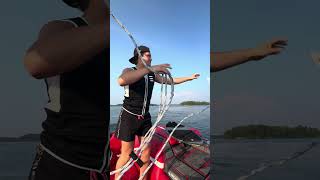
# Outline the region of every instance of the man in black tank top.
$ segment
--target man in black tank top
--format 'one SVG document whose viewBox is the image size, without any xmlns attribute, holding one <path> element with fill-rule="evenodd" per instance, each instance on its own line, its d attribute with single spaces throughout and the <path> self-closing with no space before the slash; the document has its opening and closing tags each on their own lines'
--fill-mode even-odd
<svg viewBox="0 0 320 180">
<path fill-rule="evenodd" d="M 137 66 L 124 69 L 118 80 L 119 85 L 124 87 L 125 91 L 124 100 L 122 110 L 120 113 L 117 129 L 115 133 L 116 137 L 121 140 L 121 154 L 116 165 L 116 169 L 120 168 L 130 159 L 130 155 L 133 152 L 135 135 L 139 137 L 140 143 L 143 139 L 143 137 L 152 126 L 151 117 L 149 111 L 150 99 L 151 101 L 153 87 L 155 82 L 161 83 L 163 79 L 158 75 L 151 72 L 144 65 L 141 59 L 138 58 L 138 54 L 136 50 L 134 50 L 134 56 L 129 61 Z M 143 152 L 140 160 L 144 163 L 143 164 L 140 169 L 140 176 L 149 164 L 150 154 L 150 147 L 148 146 Z M 140 46 L 139 49 L 143 58 L 147 65 L 151 65 L 151 53 L 149 48 L 145 46 Z M 173 78 L 173 82 L 168 79 L 169 84 L 178 84 L 198 78 L 199 74 L 193 74 L 191 77 Z M 160 65 L 151 66 L 156 72 L 169 73 L 167 68 L 171 68 L 169 64 L 160 64 Z M 115 179 L 119 176 L 116 173 Z"/>
<path fill-rule="evenodd" d="M 35 43 L 30 47 L 25 56 L 24 61 L 25 67 L 32 76 L 38 79 L 44 79 L 47 87 L 48 98 L 48 102 L 45 108 L 47 116 L 46 120 L 42 123 L 43 130 L 41 134 L 41 142 L 37 150 L 37 154 L 33 163 L 29 178 L 31 180 L 67 180 L 74 179 L 81 180 L 106 179 L 109 177 L 108 168 L 109 160 L 108 156 L 109 152 L 108 132 L 109 126 L 109 74 L 108 69 L 110 49 L 109 44 L 109 9 L 103 0 L 64 0 L 68 5 L 79 9 L 85 14 L 81 17 L 52 21 L 43 26 Z"/>
</svg>

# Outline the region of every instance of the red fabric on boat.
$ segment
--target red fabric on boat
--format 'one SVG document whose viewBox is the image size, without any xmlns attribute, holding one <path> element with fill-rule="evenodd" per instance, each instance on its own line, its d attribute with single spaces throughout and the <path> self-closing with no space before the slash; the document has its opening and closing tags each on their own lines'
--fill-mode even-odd
<svg viewBox="0 0 320 180">
<path fill-rule="evenodd" d="M 117 139 L 114 134 L 111 135 L 110 142 L 110 149 L 112 153 L 111 159 L 110 162 L 110 167 L 111 171 L 115 170 L 116 163 L 120 154 L 121 150 L 121 140 Z M 168 176 L 164 171 L 164 169 L 162 169 L 155 165 L 154 164 L 148 172 L 148 179 L 153 180 L 170 180 Z M 122 180 L 135 180 L 139 179 L 140 169 L 136 162 L 135 165 L 128 171 L 122 176 Z M 154 158 L 160 149 L 162 147 L 163 143 L 159 138 L 155 137 L 154 137 L 151 142 L 151 157 L 153 157 Z M 165 159 L 165 157 L 163 153 L 162 152 L 158 159 L 159 164 L 160 163 L 164 163 Z M 137 135 L 135 139 L 135 143 L 134 147 L 137 148 L 140 146 L 139 141 Z M 112 175 L 111 177 L 110 175 L 110 180 L 114 180 L 114 175 Z"/>
</svg>

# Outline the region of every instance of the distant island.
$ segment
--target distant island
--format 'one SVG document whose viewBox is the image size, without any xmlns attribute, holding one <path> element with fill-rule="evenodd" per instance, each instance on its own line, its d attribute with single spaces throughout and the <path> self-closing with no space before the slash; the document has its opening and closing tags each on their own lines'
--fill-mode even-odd
<svg viewBox="0 0 320 180">
<path fill-rule="evenodd" d="M 28 134 L 18 137 L 0 137 L 0 142 L 25 142 L 36 141 L 40 141 L 40 134 Z"/>
<path fill-rule="evenodd" d="M 110 106 L 123 106 L 123 104 L 112 104 L 114 105 L 111 104 Z M 157 104 L 150 104 L 150 106 L 160 106 Z"/>
<path fill-rule="evenodd" d="M 224 136 L 224 138 L 231 139 L 237 139 L 241 138 L 252 139 L 259 139 L 278 138 L 315 138 L 320 137 L 320 130 L 316 128 L 314 128 L 303 126 L 300 125 L 295 127 L 279 126 L 256 125 L 249 125 L 247 126 L 243 126 L 235 127 L 229 130 L 225 131 Z"/>
<path fill-rule="evenodd" d="M 183 101 L 185 102 L 181 102 L 180 105 L 186 106 L 187 105 L 210 105 L 210 103 L 209 102 L 201 101 Z"/>
</svg>

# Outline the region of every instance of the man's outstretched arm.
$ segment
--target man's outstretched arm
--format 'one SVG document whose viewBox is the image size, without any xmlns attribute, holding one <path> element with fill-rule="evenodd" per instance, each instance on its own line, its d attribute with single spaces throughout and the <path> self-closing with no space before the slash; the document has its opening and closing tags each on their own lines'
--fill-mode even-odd
<svg viewBox="0 0 320 180">
<path fill-rule="evenodd" d="M 211 52 L 210 55 L 211 63 L 210 61 L 210 66 L 211 72 L 215 72 L 219 71 L 238 65 L 254 60 L 260 60 L 270 55 L 279 54 L 284 48 L 287 44 L 287 40 L 279 39 L 277 39 L 263 44 L 255 48 L 238 50 L 226 52 Z"/>
</svg>

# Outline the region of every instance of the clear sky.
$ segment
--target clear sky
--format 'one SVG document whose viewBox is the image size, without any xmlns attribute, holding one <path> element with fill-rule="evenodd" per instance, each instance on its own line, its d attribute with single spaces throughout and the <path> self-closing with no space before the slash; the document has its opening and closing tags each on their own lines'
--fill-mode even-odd
<svg viewBox="0 0 320 180">
<path fill-rule="evenodd" d="M 310 50 L 320 50 L 319 36 L 320 28 L 319 20 L 320 14 L 319 8 L 320 4 L 319 0 L 299 1 L 279 1 L 275 0 L 261 1 L 252 0 L 242 1 L 225 0 L 221 1 L 213 1 L 212 8 L 211 28 L 212 32 L 211 41 L 211 49 L 217 51 L 226 51 L 235 49 L 252 47 L 266 40 L 272 39 L 274 37 L 286 37 L 289 41 L 289 45 L 285 51 L 279 56 L 269 57 L 266 61 L 260 62 L 253 62 L 230 69 L 222 72 L 216 73 L 214 78 L 211 78 L 213 83 L 211 87 L 212 96 L 215 100 L 215 113 L 211 129 L 214 134 L 221 134 L 224 130 L 235 126 L 248 124 L 261 123 L 275 125 L 305 125 L 320 128 L 320 113 L 319 109 L 320 103 L 320 68 L 314 65 L 309 54 Z"/>
<path fill-rule="evenodd" d="M 111 8 L 113 12 L 132 34 L 137 41 L 138 45 L 145 45 L 150 47 L 153 61 L 153 65 L 158 64 L 167 63 L 171 64 L 172 68 L 171 72 L 174 77 L 190 76 L 194 73 L 200 73 L 201 75 L 199 79 L 179 85 L 175 87 L 175 95 L 173 103 L 179 103 L 185 100 L 194 100 L 209 101 L 210 98 L 209 81 L 210 74 L 209 69 L 210 35 L 210 4 L 209 0 L 202 0 L 201 2 L 194 0 L 177 0 L 173 1 L 167 0 L 137 0 L 133 1 L 115 0 L 111 2 Z M 123 88 L 117 84 L 117 79 L 124 68 L 133 66 L 128 60 L 133 54 L 134 45 L 126 34 L 116 23 L 112 18 L 111 20 L 111 85 L 111 104 L 120 104 L 123 100 Z M 156 85 L 153 94 L 153 98 L 151 103 L 159 103 L 159 85 Z"/>
</svg>

